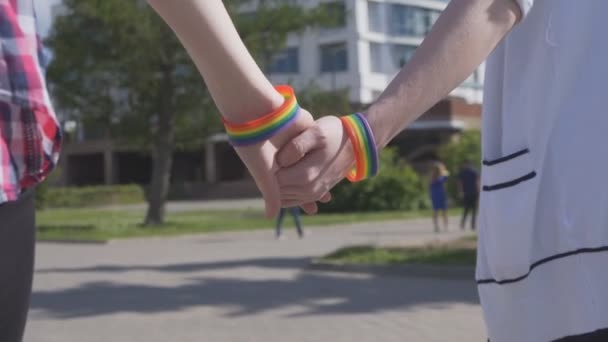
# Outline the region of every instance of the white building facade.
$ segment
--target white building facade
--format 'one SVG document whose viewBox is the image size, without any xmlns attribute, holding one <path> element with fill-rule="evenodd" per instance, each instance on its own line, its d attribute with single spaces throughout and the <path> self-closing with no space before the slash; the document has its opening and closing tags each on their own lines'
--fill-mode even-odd
<svg viewBox="0 0 608 342">
<path fill-rule="evenodd" d="M 274 83 L 290 83 L 297 89 L 303 89 L 313 84 L 324 90 L 349 89 L 352 103 L 369 104 L 381 93 L 405 63 L 409 60 L 447 4 L 448 0 L 290 0 L 306 7 L 313 7 L 323 4 L 329 4 L 345 11 L 345 20 L 334 28 L 311 28 L 303 32 L 290 35 L 287 42 L 287 48 L 277 55 L 267 71 Z M 452 92 L 452 96 L 460 97 L 471 103 L 481 103 L 482 99 L 483 67 L 480 67 L 459 87 Z"/>
</svg>

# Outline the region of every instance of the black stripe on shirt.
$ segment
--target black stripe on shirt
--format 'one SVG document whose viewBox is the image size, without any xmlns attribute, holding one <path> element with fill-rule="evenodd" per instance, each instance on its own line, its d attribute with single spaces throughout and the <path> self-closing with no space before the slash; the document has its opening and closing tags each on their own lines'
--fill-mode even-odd
<svg viewBox="0 0 608 342">
<path fill-rule="evenodd" d="M 527 148 L 522 150 L 503 157 L 497 159 L 491 160 L 483 160 L 483 162 L 482 162 L 484 166 L 491 166 L 505 162 L 518 157 L 525 154 L 529 153 L 529 148 L 528 150 Z"/>
<path fill-rule="evenodd" d="M 603 328 L 605 329 L 600 329 L 592 332 L 580 335 L 575 335 L 564 337 L 552 342 L 603 342 L 608 341 L 608 328 Z"/>
<path fill-rule="evenodd" d="M 561 253 L 550 256 L 537 261 L 531 264 L 527 273 L 517 277 L 508 279 L 498 280 L 491 278 L 485 279 L 481 279 L 476 281 L 478 285 L 487 284 L 491 284 L 491 283 L 500 285 L 518 282 L 528 277 L 532 271 L 537 267 L 543 264 L 559 259 L 579 254 L 595 253 L 600 252 L 604 252 L 608 251 L 608 246 L 600 246 L 602 247 L 588 248 L 583 248 L 571 251 Z"/>
<path fill-rule="evenodd" d="M 483 191 L 493 191 L 510 187 L 514 186 L 520 183 L 531 179 L 535 177 L 537 172 L 533 171 L 523 176 L 507 182 L 495 184 L 493 185 L 484 185 L 483 187 Z"/>
<path fill-rule="evenodd" d="M 553 342 L 603 342 L 608 341 L 608 327 L 603 329 L 599 329 L 592 332 L 579 335 L 572 335 L 568 336 L 552 341 Z M 489 338 L 487 341 L 488 342 L 492 341 Z"/>
</svg>

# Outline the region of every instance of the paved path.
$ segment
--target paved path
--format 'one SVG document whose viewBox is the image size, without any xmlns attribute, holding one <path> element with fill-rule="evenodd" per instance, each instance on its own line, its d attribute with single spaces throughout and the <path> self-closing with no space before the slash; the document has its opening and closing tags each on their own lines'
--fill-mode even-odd
<svg viewBox="0 0 608 342">
<path fill-rule="evenodd" d="M 318 272 L 305 269 L 310 257 L 322 255 L 342 245 L 357 243 L 412 243 L 433 239 L 428 221 L 412 221 L 354 225 L 314 230 L 305 240 L 297 240 L 293 231 L 288 231 L 291 240 L 273 241 L 271 231 L 213 234 L 163 239 L 157 238 L 114 241 L 106 245 L 38 244 L 34 293 L 25 342 L 130 342 L 134 341 L 161 342 L 321 342 L 484 341 L 484 330 L 473 280 L 448 280 Z M 454 238 L 458 233 L 442 234 L 442 238 Z"/>
</svg>

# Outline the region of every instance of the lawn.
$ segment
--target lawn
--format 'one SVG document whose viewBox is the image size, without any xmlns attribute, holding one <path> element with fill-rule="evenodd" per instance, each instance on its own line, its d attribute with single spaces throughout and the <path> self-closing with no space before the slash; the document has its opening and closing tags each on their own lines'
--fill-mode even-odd
<svg viewBox="0 0 608 342">
<path fill-rule="evenodd" d="M 366 265 L 385 265 L 408 264 L 452 265 L 474 265 L 476 258 L 476 239 L 473 237 L 466 237 L 461 239 L 445 243 L 434 243 L 423 246 L 409 247 L 389 247 L 367 246 L 353 246 L 340 249 L 320 259 L 320 261 L 335 263 Z"/>
<path fill-rule="evenodd" d="M 46 240 L 105 240 L 119 238 L 150 236 L 164 236 L 195 233 L 203 233 L 223 231 L 236 231 L 262 229 L 272 229 L 275 221 L 265 219 L 261 210 L 244 210 L 196 211 L 175 213 L 168 215 L 166 224 L 158 227 L 144 227 L 140 225 L 144 216 L 144 212 L 140 210 L 129 211 L 125 210 L 72 209 L 48 209 L 37 212 L 38 238 Z M 346 214 L 321 214 L 313 216 L 303 216 L 303 223 L 305 227 L 314 226 L 325 226 L 346 223 L 366 222 L 417 218 L 431 216 L 429 211 L 406 212 L 400 211 L 388 212 L 352 213 Z M 293 224 L 291 217 L 285 217 L 285 227 L 289 227 Z"/>
</svg>

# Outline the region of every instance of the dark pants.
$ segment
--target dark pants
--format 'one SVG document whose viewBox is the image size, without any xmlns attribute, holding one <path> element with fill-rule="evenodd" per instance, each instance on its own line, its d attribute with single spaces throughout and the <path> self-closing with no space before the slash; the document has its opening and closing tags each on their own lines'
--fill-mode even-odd
<svg viewBox="0 0 608 342">
<path fill-rule="evenodd" d="M 34 261 L 35 225 L 35 212 L 33 191 L 28 191 L 18 201 L 0 204 L 0 342 L 21 342 L 26 322 L 32 285 Z"/>
<path fill-rule="evenodd" d="M 478 194 L 470 194 L 464 196 L 463 202 L 464 206 L 463 214 L 461 222 L 461 227 L 464 228 L 466 223 L 466 219 L 469 213 L 471 213 L 471 229 L 475 229 L 476 214 L 477 210 L 478 200 Z"/>
<path fill-rule="evenodd" d="M 277 237 L 281 235 L 281 229 L 282 223 L 284 219 L 285 213 L 288 209 L 289 210 L 293 217 L 299 236 L 303 236 L 303 233 L 301 225 L 300 216 L 300 211 L 299 207 L 294 207 L 290 208 L 281 208 L 281 209 L 277 218 L 276 228 L 275 228 Z"/>
</svg>

